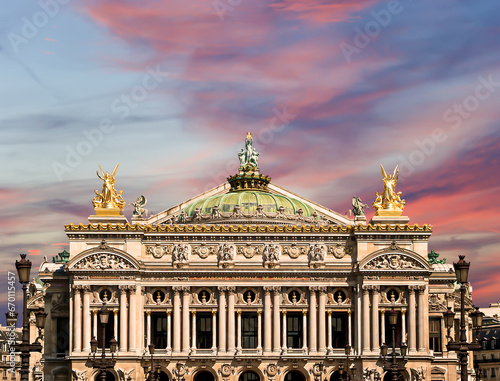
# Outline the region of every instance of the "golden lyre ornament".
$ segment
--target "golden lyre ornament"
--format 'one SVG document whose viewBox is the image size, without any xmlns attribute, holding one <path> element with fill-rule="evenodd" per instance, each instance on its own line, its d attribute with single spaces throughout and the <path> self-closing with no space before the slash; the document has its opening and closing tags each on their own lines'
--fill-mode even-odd
<svg viewBox="0 0 500 381">
<path fill-rule="evenodd" d="M 122 213 L 125 203 L 124 199 L 122 197 L 122 189 L 118 192 L 114 189 L 115 181 L 115 175 L 119 164 L 117 164 L 112 173 L 104 172 L 100 166 L 101 174 L 96 170 L 97 175 L 103 182 L 102 192 L 95 190 L 96 195 L 92 201 L 95 210 L 97 215 L 122 215 Z"/>
<path fill-rule="evenodd" d="M 381 167 L 383 178 L 384 188 L 382 194 L 376 193 L 376 199 L 372 205 L 376 212 L 375 216 L 401 216 L 406 201 L 401 199 L 402 192 L 395 192 L 395 188 L 397 183 L 399 172 L 398 165 L 392 174 L 387 175 L 381 163 Z"/>
</svg>

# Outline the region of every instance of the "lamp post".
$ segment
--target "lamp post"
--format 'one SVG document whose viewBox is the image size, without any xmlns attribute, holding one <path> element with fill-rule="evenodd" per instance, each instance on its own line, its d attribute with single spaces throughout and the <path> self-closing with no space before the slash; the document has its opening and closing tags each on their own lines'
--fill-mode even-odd
<svg viewBox="0 0 500 381">
<path fill-rule="evenodd" d="M 105 352 L 106 326 L 108 324 L 110 311 L 106 306 L 106 303 L 104 303 L 100 310 L 100 314 L 99 316 L 102 327 L 102 351 L 101 358 L 94 358 L 97 351 L 98 343 L 94 336 L 90 343 L 91 345 L 91 352 L 93 353 L 93 357 L 90 361 L 92 362 L 92 368 L 100 370 L 100 381 L 106 381 L 106 372 L 111 369 L 113 369 L 116 362 L 114 355 L 117 349 L 117 342 L 114 337 L 110 341 L 110 351 L 112 355 L 111 358 L 106 358 Z"/>
<path fill-rule="evenodd" d="M 149 344 L 149 350 L 151 357 L 151 369 L 148 376 L 148 381 L 157 381 L 158 379 L 158 372 L 155 372 L 154 361 L 153 354 L 154 356 L 155 350 L 155 345 L 153 344 Z"/>
<path fill-rule="evenodd" d="M 454 323 L 454 319 L 455 313 L 452 311 L 450 306 L 444 314 L 445 324 L 448 330 L 448 337 L 449 341 L 447 345 L 448 351 L 456 351 L 459 357 L 461 372 L 461 381 L 467 381 L 468 352 L 481 349 L 481 345 L 477 342 L 468 343 L 466 333 L 465 306 L 465 296 L 467 285 L 468 272 L 471 263 L 464 260 L 465 256 L 460 254 L 458 263 L 453 263 L 458 283 L 460 283 L 460 336 L 458 342 L 454 342 L 452 337 L 450 337 L 449 332 Z M 470 314 L 472 319 L 473 327 L 477 327 L 482 325 L 482 318 L 484 314 L 477 309 Z"/>
<path fill-rule="evenodd" d="M 392 335 L 392 348 L 391 359 L 389 360 L 386 359 L 388 352 L 388 347 L 385 343 L 381 345 L 381 352 L 384 362 L 383 369 L 391 375 L 391 381 L 398 381 L 400 377 L 400 371 L 405 370 L 406 357 L 407 349 L 407 345 L 404 343 L 402 343 L 400 349 L 401 349 L 402 363 L 398 364 L 396 353 L 396 338 L 395 331 L 399 312 L 393 309 L 388 312 L 389 324 L 391 325 Z"/>
<path fill-rule="evenodd" d="M 348 343 L 345 347 L 346 363 L 346 367 L 345 371 L 343 366 L 339 367 L 339 372 L 342 380 L 350 381 L 351 379 L 349 363 L 349 356 L 351 352 L 351 347 Z M 353 375 L 353 379 L 355 376 L 355 368 L 352 369 Z"/>
<path fill-rule="evenodd" d="M 20 352 L 21 362 L 21 367 L 20 371 L 21 375 L 20 381 L 29 381 L 29 366 L 30 352 L 42 352 L 42 346 L 39 340 L 41 336 L 41 331 L 44 327 L 46 315 L 42 308 L 36 314 L 36 324 L 39 331 L 39 335 L 36 339 L 34 343 L 30 343 L 29 321 L 27 305 L 27 285 L 29 282 L 32 263 L 26 259 L 26 254 L 21 254 L 21 260 L 15 262 L 20 284 L 22 284 L 23 300 L 23 317 L 22 338 L 22 342 L 16 346 L 17 350 Z M 13 324 L 14 326 L 17 319 L 17 314 L 7 313 L 7 324 L 9 325 Z"/>
</svg>

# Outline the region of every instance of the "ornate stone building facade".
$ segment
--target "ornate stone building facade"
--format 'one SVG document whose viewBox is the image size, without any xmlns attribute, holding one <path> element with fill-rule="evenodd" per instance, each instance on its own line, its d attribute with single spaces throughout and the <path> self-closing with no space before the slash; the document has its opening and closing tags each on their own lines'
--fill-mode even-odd
<svg viewBox="0 0 500 381">
<path fill-rule="evenodd" d="M 137 206 L 130 224 L 121 213 L 119 204 L 113 204 L 113 198 L 122 195 L 113 188 L 115 172 L 101 175 L 104 183 L 95 215 L 89 217 L 89 223 L 65 226 L 70 245 L 68 262 L 42 263 L 39 276 L 45 283 L 45 302 L 48 307 L 44 359 L 45 380 L 96 380 L 98 372 L 91 367 L 91 338 L 98 340 L 98 357 L 103 345 L 108 349 L 111 336 L 118 341 L 115 366 L 108 374 L 108 380 L 145 380 L 150 364 L 149 344 L 155 344 L 154 363 L 159 366 L 160 380 L 210 381 L 336 381 L 347 369 L 352 379 L 377 381 L 385 377 L 379 346 L 392 343 L 391 330 L 386 315 L 389 310 L 397 310 L 396 345 L 408 344 L 408 356 L 403 375 L 406 380 L 456 380 L 457 356 L 446 351 L 446 335 L 442 315 L 448 306 L 454 307 L 454 275 L 452 265 L 428 263 L 427 256 L 432 227 L 413 225 L 381 200 L 376 216 L 368 224 L 358 204 L 355 219 L 349 218 L 279 187 L 259 172 L 250 134 L 240 155 L 240 173 L 229 178 L 227 183 L 160 213 L 145 217 L 144 200 Z M 103 339 L 99 312 L 104 303 L 112 313 Z M 397 209 L 405 205 L 397 193 Z M 345 354 L 346 344 L 353 348 L 348 358 Z M 62 340 L 66 326 L 69 340 Z M 106 184 L 106 176 L 114 178 Z"/>
</svg>

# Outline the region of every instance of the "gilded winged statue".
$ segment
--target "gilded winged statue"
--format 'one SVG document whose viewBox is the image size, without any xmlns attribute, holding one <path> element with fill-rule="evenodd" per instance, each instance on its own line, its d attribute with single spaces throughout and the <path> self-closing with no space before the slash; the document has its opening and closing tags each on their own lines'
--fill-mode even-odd
<svg viewBox="0 0 500 381">
<path fill-rule="evenodd" d="M 96 172 L 97 176 L 103 181 L 103 186 L 101 192 L 95 190 L 96 195 L 92 202 L 95 209 L 116 209 L 123 210 L 125 203 L 122 197 L 122 189 L 118 192 L 114 189 L 115 181 L 115 177 L 117 169 L 119 164 L 117 164 L 112 173 L 104 172 L 102 168 L 98 165 L 101 171 L 101 175 L 97 170 Z"/>
<path fill-rule="evenodd" d="M 387 174 L 382 164 L 380 164 L 383 178 L 384 188 L 382 194 L 376 193 L 376 199 L 372 205 L 377 212 L 376 214 L 379 215 L 388 214 L 383 211 L 389 212 L 392 215 L 398 214 L 398 212 L 402 212 L 405 205 L 405 200 L 402 200 L 401 197 L 402 192 L 395 192 L 395 188 L 397 184 L 399 174 L 399 170 L 397 165 L 393 173 L 394 174 Z"/>
</svg>

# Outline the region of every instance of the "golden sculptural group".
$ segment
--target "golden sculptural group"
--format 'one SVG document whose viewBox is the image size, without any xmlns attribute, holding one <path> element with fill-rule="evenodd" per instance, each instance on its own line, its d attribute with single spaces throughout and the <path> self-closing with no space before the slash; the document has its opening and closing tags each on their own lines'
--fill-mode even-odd
<svg viewBox="0 0 500 381">
<path fill-rule="evenodd" d="M 92 201 L 95 210 L 97 215 L 122 215 L 122 212 L 125 205 L 125 201 L 122 197 L 122 189 L 118 192 L 114 189 L 115 181 L 115 175 L 119 164 L 117 164 L 112 173 L 104 172 L 100 166 L 101 174 L 96 170 L 97 175 L 103 182 L 103 186 L 101 192 L 95 190 L 96 195 Z"/>
<path fill-rule="evenodd" d="M 392 174 L 387 175 L 387 174 L 381 163 L 381 167 L 383 178 L 384 188 L 382 194 L 376 191 L 376 199 L 372 205 L 376 212 L 375 216 L 401 216 L 406 201 L 401 199 L 402 192 L 395 192 L 395 188 L 398 180 L 399 172 L 398 165 Z"/>
</svg>

